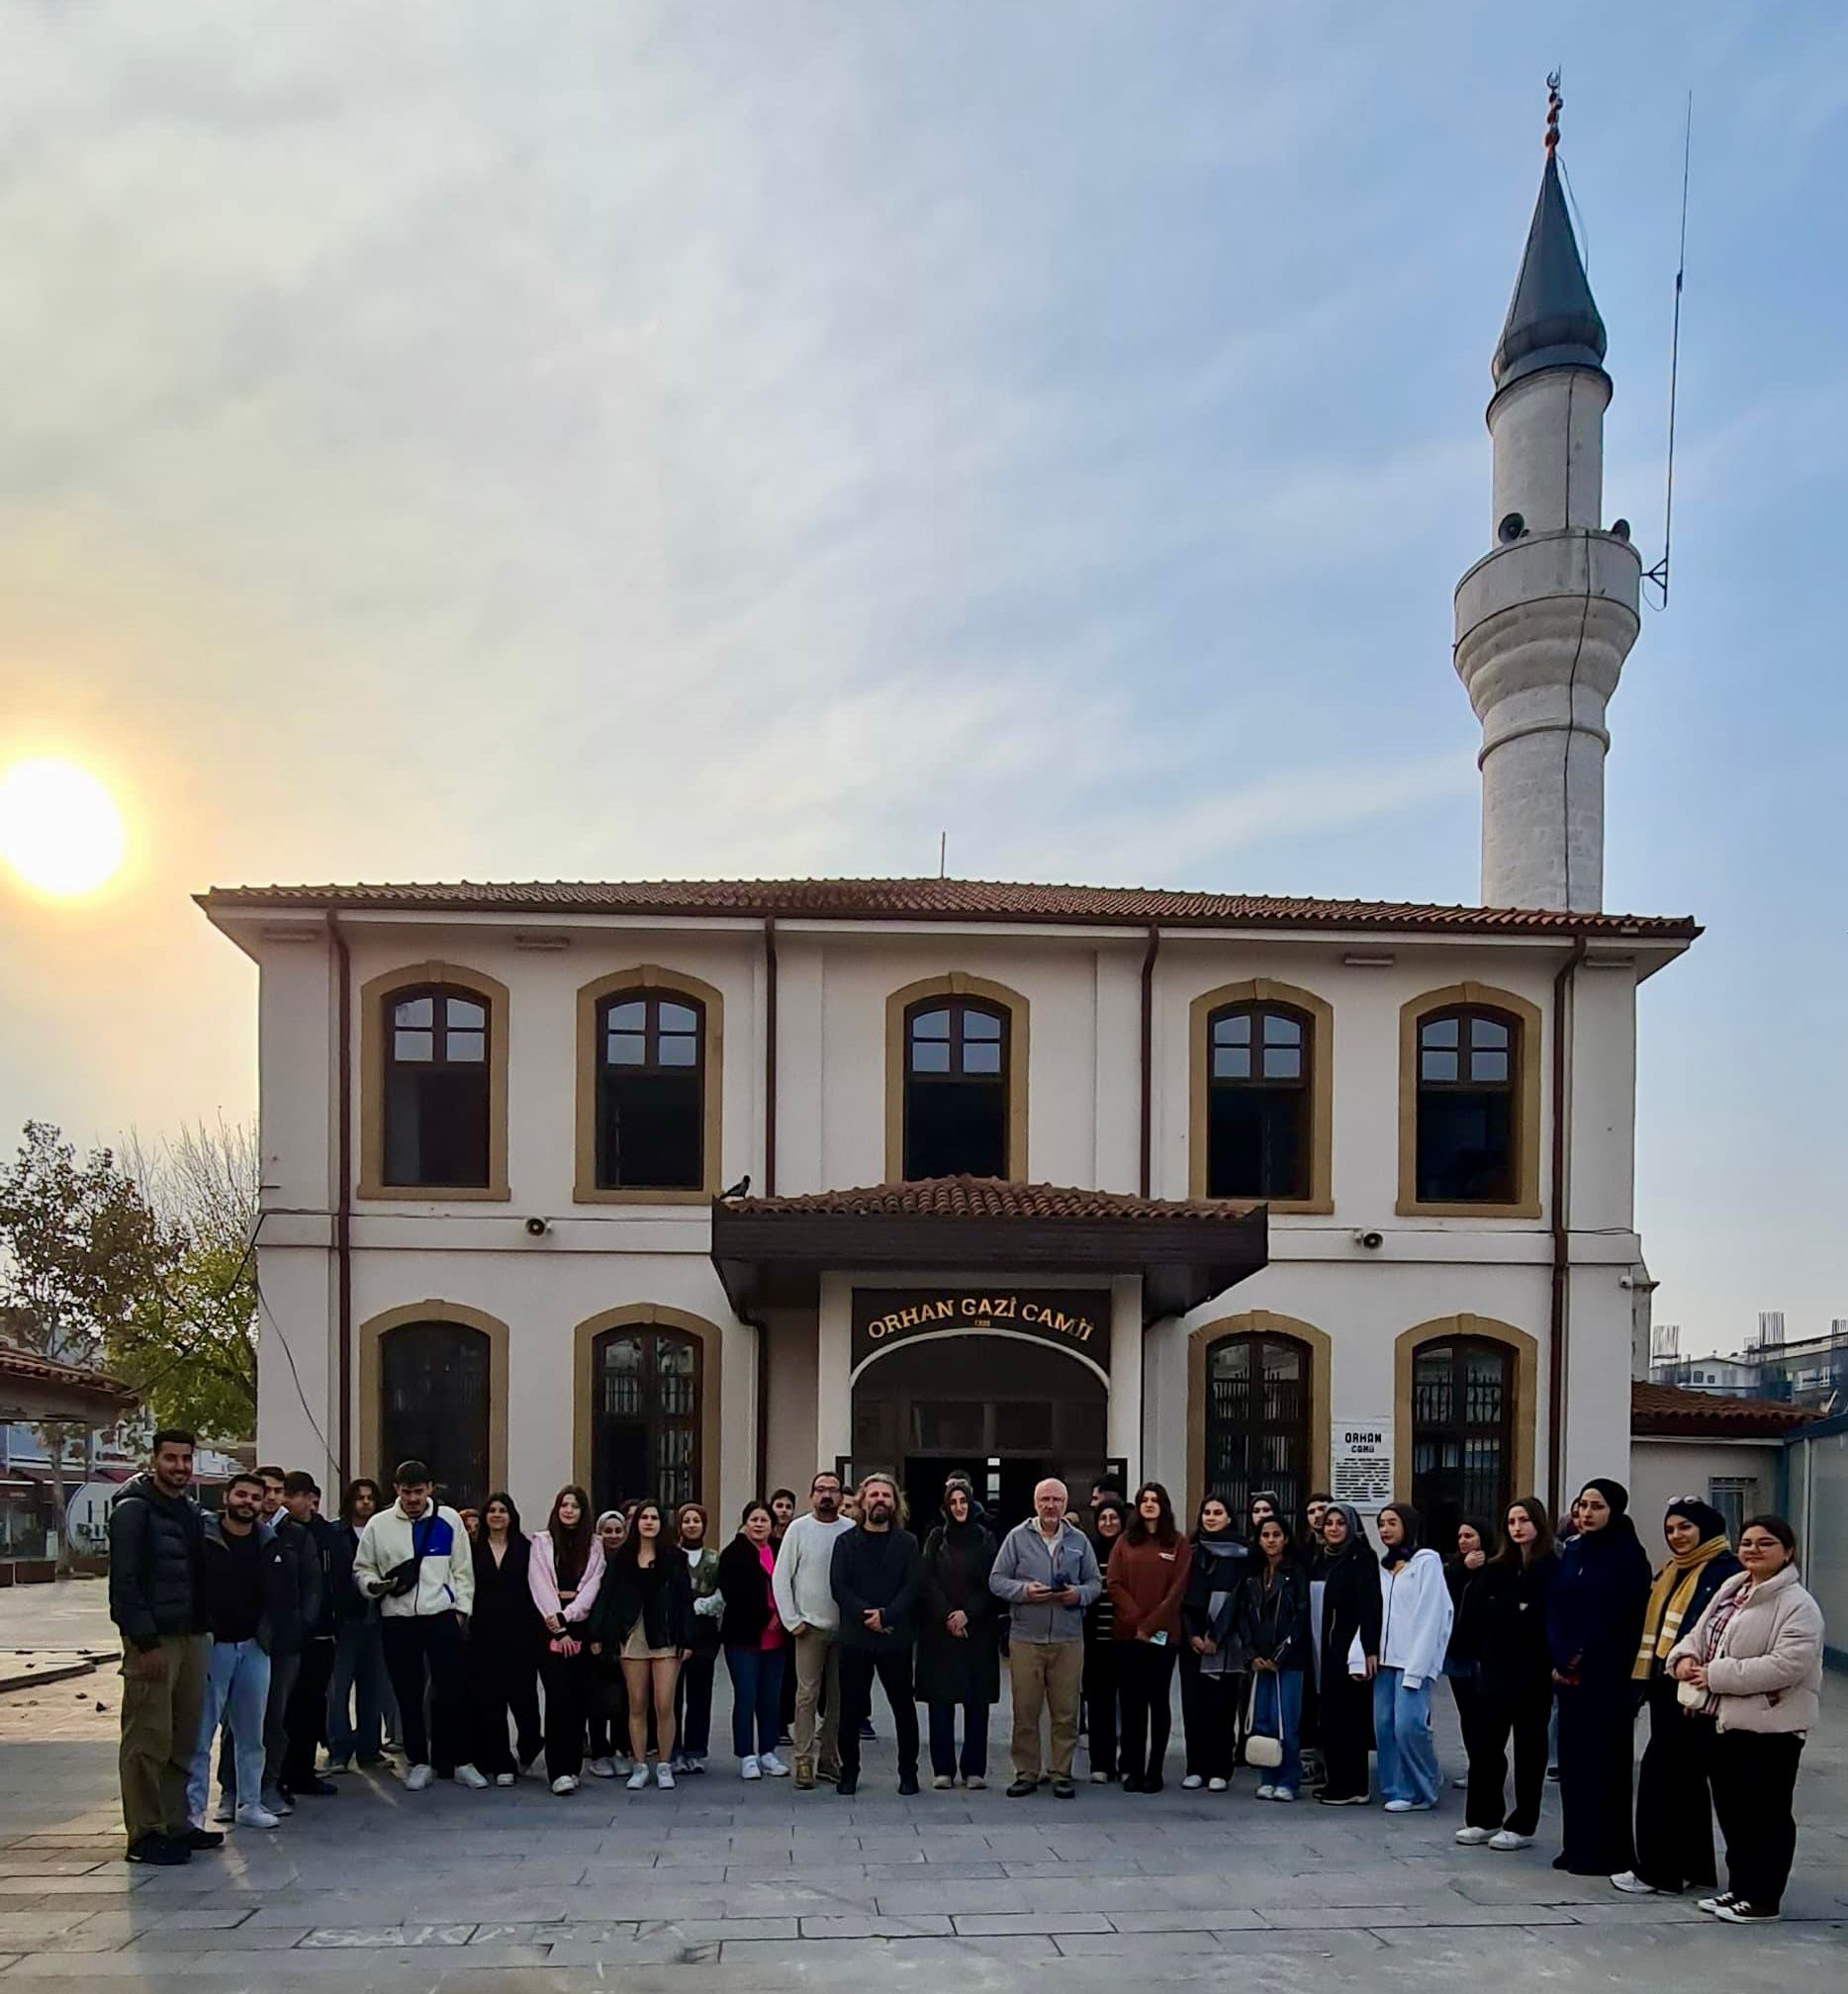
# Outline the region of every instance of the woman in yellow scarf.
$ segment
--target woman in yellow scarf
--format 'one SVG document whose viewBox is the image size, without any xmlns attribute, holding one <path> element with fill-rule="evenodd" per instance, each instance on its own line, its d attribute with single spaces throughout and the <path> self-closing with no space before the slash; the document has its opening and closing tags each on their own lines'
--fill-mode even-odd
<svg viewBox="0 0 1848 1994">
<path fill-rule="evenodd" d="M 1680 1893 L 1685 1888 L 1716 1881 L 1709 1774 L 1714 1720 L 1684 1708 L 1664 1664 L 1677 1639 L 1693 1627 L 1723 1581 L 1742 1569 L 1727 1539 L 1724 1519 L 1706 1500 L 1677 1496 L 1667 1507 L 1663 1528 L 1670 1556 L 1654 1577 L 1632 1678 L 1650 1709 L 1650 1737 L 1640 1768 L 1635 1823 L 1635 1867 L 1612 1878 L 1615 1887 L 1629 1894 Z"/>
</svg>

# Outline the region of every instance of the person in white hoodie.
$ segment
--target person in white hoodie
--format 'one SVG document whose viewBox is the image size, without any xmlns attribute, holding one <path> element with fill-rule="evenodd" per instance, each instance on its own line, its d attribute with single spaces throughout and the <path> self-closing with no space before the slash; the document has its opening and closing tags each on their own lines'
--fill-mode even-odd
<svg viewBox="0 0 1848 1994">
<path fill-rule="evenodd" d="M 1383 1552 L 1380 1573 L 1382 1602 L 1379 1662 L 1373 1684 L 1375 1742 L 1380 1782 L 1387 1812 L 1430 1811 L 1442 1787 L 1430 1712 L 1432 1689 L 1442 1669 L 1454 1615 L 1441 1559 L 1433 1550 L 1418 1548 L 1419 1520 L 1416 1510 L 1402 1503 L 1387 1503 L 1377 1517 Z M 1350 1652 L 1350 1670 L 1361 1673 L 1364 1659 Z"/>
<path fill-rule="evenodd" d="M 491 1783 L 472 1764 L 457 1757 L 465 1732 L 463 1624 L 474 1604 L 472 1548 L 459 1512 L 434 1501 L 431 1471 L 422 1461 L 406 1460 L 394 1471 L 396 1501 L 367 1520 L 354 1555 L 354 1579 L 365 1596 L 379 1599 L 383 1655 L 400 1709 L 408 1764 L 403 1783 L 408 1791 L 421 1791 L 438 1775 L 476 1790 Z M 426 1673 L 431 1716 L 427 1729 L 424 1717 Z"/>
<path fill-rule="evenodd" d="M 811 1790 L 818 1775 L 832 1784 L 839 1772 L 837 1726 L 840 1703 L 838 1651 L 839 1609 L 832 1590 L 832 1560 L 835 1541 L 854 1524 L 841 1513 L 842 1486 L 838 1473 L 821 1469 L 811 1480 L 810 1513 L 790 1520 L 777 1555 L 771 1586 L 777 1611 L 792 1642 L 796 1685 L 792 1726 L 794 1787 Z M 825 1709 L 817 1721 L 825 1681 Z"/>
</svg>

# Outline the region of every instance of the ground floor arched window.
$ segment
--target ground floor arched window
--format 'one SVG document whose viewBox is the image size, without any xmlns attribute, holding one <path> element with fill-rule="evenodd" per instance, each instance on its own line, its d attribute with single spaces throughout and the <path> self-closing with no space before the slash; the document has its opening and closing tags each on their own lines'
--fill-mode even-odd
<svg viewBox="0 0 1848 1994">
<path fill-rule="evenodd" d="M 1306 1345 L 1292 1337 L 1251 1332 L 1225 1337 L 1211 1345 L 1206 1354 L 1205 1472 L 1200 1491 L 1226 1497 L 1242 1535 L 1252 1493 L 1263 1490 L 1275 1495 L 1280 1513 L 1295 1531 L 1310 1493 L 1311 1453 L 1312 1354 Z"/>
<path fill-rule="evenodd" d="M 388 1491 L 398 1462 L 419 1458 L 431 1467 L 440 1498 L 454 1504 L 479 1503 L 488 1492 L 491 1452 L 491 1338 L 482 1330 L 456 1321 L 430 1320 L 403 1324 L 385 1331 L 379 1339 L 379 1478 Z"/>
<path fill-rule="evenodd" d="M 1412 1502 L 1420 1514 L 1424 1543 L 1446 1557 L 1454 1550 L 1456 1523 L 1467 1515 L 1500 1527 L 1514 1491 L 1515 1353 L 1505 1343 L 1461 1335 L 1422 1345 L 1414 1353 L 1412 1387 Z"/>
<path fill-rule="evenodd" d="M 702 1354 L 699 1339 L 683 1331 L 645 1324 L 615 1327 L 599 1334 L 593 1346 L 592 1496 L 598 1511 L 648 1496 L 669 1506 L 702 1498 L 701 1425 Z"/>
</svg>

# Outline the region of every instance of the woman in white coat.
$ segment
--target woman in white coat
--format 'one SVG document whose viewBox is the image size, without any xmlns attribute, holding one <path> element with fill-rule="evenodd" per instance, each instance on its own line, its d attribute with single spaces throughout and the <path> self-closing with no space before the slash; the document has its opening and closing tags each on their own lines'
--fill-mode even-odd
<svg viewBox="0 0 1848 1994">
<path fill-rule="evenodd" d="M 1379 1664 L 1373 1684 L 1374 1727 L 1379 1777 L 1387 1812 L 1430 1811 L 1435 1804 L 1442 1784 L 1429 1710 L 1433 1682 L 1440 1674 L 1452 1627 L 1453 1609 L 1441 1560 L 1433 1550 L 1418 1548 L 1419 1518 L 1409 1505 L 1389 1502 L 1378 1514 L 1378 1530 L 1384 1550 L 1380 1571 L 1382 1605 Z"/>
<path fill-rule="evenodd" d="M 1794 1787 L 1805 1734 L 1819 1716 L 1824 1623 L 1818 1604 L 1798 1580 L 1795 1532 L 1780 1516 L 1757 1516 L 1744 1524 L 1737 1551 L 1744 1571 L 1723 1583 L 1695 1626 L 1671 1649 L 1667 1666 L 1688 1705 L 1712 1717 L 1715 1724 L 1710 1775 L 1715 1814 L 1725 1845 L 1729 1889 L 1702 1901 L 1699 1908 L 1732 1924 L 1776 1922 L 1795 1857 Z"/>
</svg>

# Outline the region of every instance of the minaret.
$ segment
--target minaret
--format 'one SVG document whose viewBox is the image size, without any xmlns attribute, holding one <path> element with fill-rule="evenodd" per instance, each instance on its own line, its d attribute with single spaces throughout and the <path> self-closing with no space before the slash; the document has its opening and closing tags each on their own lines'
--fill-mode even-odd
<svg viewBox="0 0 1848 1994">
<path fill-rule="evenodd" d="M 1555 156 L 1560 103 L 1556 77 L 1550 79 L 1543 175 L 1513 299 L 1491 366 L 1495 389 L 1486 413 L 1493 446 L 1493 550 L 1466 572 L 1455 592 L 1455 665 L 1482 725 L 1482 902 L 1489 906 L 1597 911 L 1603 906 L 1605 709 L 1638 630 L 1640 560 L 1621 521 L 1615 532 L 1601 526 L 1603 418 L 1613 388 L 1605 369 L 1606 331 L 1590 290 L 1564 200 Z"/>
</svg>

